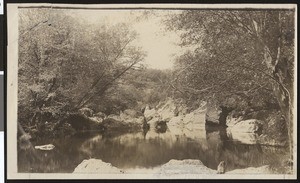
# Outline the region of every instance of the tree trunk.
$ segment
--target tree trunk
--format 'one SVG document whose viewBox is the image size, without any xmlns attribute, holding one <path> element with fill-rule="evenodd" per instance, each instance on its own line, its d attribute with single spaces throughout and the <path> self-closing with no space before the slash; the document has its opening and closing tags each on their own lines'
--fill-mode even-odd
<svg viewBox="0 0 300 183">
<path fill-rule="evenodd" d="M 263 46 L 264 54 L 264 61 L 267 67 L 267 73 L 272 75 L 274 81 L 273 84 L 273 90 L 281 110 L 282 115 L 285 120 L 288 132 L 290 156 L 291 160 L 293 157 L 293 117 L 292 112 L 293 104 L 292 106 L 293 96 L 293 77 L 289 75 L 291 71 L 287 62 L 287 58 L 284 58 L 283 53 L 283 36 L 282 15 L 279 11 L 277 12 L 271 12 L 267 14 L 265 19 L 269 19 L 269 23 L 265 25 L 262 30 L 265 30 L 261 34 L 258 39 Z"/>
<path fill-rule="evenodd" d="M 280 56 L 280 49 L 277 50 L 279 50 L 276 57 L 276 62 L 271 59 L 273 57 L 265 57 L 270 59 L 265 59 L 268 65 L 269 64 L 273 63 L 271 68 L 269 68 L 269 73 L 272 73 L 273 77 L 274 77 L 276 82 L 273 83 L 274 94 L 275 94 L 277 100 L 281 110 L 281 112 L 286 122 L 286 124 L 288 131 L 289 144 L 290 156 L 291 160 L 293 157 L 293 128 L 292 107 L 293 109 L 292 102 L 292 94 L 293 87 L 291 78 L 287 76 L 284 71 L 288 69 L 287 66 L 282 66 L 283 59 Z M 264 53 L 268 55 L 269 52 Z M 292 87 L 287 87 L 287 86 L 291 86 Z"/>
</svg>

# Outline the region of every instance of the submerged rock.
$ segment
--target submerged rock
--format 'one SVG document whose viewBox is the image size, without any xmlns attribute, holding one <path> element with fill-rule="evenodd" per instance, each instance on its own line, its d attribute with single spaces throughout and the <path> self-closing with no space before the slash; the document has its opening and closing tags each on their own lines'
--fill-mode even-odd
<svg viewBox="0 0 300 183">
<path fill-rule="evenodd" d="M 51 150 L 52 150 L 56 147 L 52 144 L 49 144 L 45 145 L 35 146 L 35 149 L 48 151 Z"/>
</svg>

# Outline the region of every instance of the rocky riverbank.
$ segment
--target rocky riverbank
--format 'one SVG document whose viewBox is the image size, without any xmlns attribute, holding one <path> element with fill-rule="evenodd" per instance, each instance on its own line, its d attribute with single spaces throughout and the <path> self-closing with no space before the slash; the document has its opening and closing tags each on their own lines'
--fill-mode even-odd
<svg viewBox="0 0 300 183">
<path fill-rule="evenodd" d="M 207 167 L 199 160 L 192 159 L 178 160 L 173 159 L 168 162 L 167 163 L 157 167 L 145 169 L 145 168 L 120 169 L 111 165 L 110 163 L 106 163 L 99 159 L 91 159 L 87 160 L 83 160 L 75 169 L 73 173 L 87 173 L 110 174 L 147 174 L 154 178 L 157 177 L 166 177 L 164 178 L 171 177 L 181 175 L 202 174 L 209 175 L 214 175 L 218 173 L 217 170 L 214 170 Z M 272 174 L 271 168 L 267 165 L 259 167 L 250 167 L 243 169 L 238 169 L 226 172 L 225 170 L 225 174 Z"/>
<path fill-rule="evenodd" d="M 280 113 L 275 110 L 260 110 L 256 111 L 250 110 L 246 113 L 238 113 L 232 108 L 221 106 L 208 106 L 208 104 L 204 102 L 200 103 L 198 108 L 192 110 L 182 103 L 169 98 L 165 101 L 160 103 L 154 107 L 147 106 L 140 111 L 129 109 L 122 111 L 118 114 L 114 114 L 106 115 L 101 112 L 96 113 L 92 110 L 88 108 L 79 109 L 79 114 L 70 120 L 72 126 L 77 130 L 100 130 L 108 132 L 132 132 L 153 130 L 159 133 L 165 133 L 167 129 L 172 133 L 176 134 L 185 131 L 192 131 L 195 129 L 201 129 L 205 128 L 211 131 L 211 130 L 226 129 L 227 135 L 230 139 L 246 144 L 258 144 L 276 146 L 286 146 L 287 144 L 285 125 Z M 84 123 L 83 121 L 88 121 Z"/>
</svg>

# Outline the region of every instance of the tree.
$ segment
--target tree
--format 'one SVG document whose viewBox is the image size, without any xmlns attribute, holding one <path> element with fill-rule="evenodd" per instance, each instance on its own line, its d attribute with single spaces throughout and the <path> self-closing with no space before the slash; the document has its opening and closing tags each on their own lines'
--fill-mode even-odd
<svg viewBox="0 0 300 183">
<path fill-rule="evenodd" d="M 177 89 L 180 91 L 195 97 L 201 97 L 208 96 L 219 102 L 225 101 L 226 102 L 233 97 L 235 102 L 236 107 L 248 107 L 254 105 L 261 101 L 263 106 L 269 107 L 278 105 L 285 119 L 288 129 L 291 155 L 293 146 L 292 137 L 292 111 L 293 91 L 294 55 L 294 10 L 258 10 L 254 11 L 232 10 L 188 10 L 176 15 L 171 16 L 166 22 L 170 30 L 180 31 L 182 41 L 181 46 L 188 46 L 194 49 L 179 57 L 177 61 L 177 76 L 174 82 L 177 81 Z"/>
<path fill-rule="evenodd" d="M 110 25 L 102 23 L 90 25 L 78 18 L 69 15 L 68 11 L 64 11 L 48 9 L 33 9 L 27 8 L 20 11 L 19 28 L 20 41 L 19 48 L 19 99 L 18 103 L 19 109 L 19 122 L 24 126 L 35 128 L 44 128 L 45 122 L 52 122 L 61 121 L 67 117 L 69 113 L 75 113 L 82 107 L 89 106 L 94 100 L 101 99 L 110 88 L 127 72 L 143 60 L 144 54 L 141 49 L 131 43 L 136 39 L 137 35 L 127 24 Z"/>
</svg>

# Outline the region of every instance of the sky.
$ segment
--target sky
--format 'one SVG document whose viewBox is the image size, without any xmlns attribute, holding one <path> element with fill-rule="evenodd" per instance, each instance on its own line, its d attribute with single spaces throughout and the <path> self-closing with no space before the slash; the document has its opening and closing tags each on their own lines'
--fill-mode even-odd
<svg viewBox="0 0 300 183">
<path fill-rule="evenodd" d="M 142 11 L 138 10 L 133 11 L 127 10 L 73 10 L 75 16 L 79 16 L 89 22 L 97 24 L 97 22 L 102 21 L 107 22 L 111 24 L 115 24 L 123 22 L 132 24 L 132 29 L 138 33 L 138 39 L 133 43 L 142 48 L 147 54 L 144 61 L 146 65 L 150 68 L 161 69 L 171 69 L 173 66 L 175 56 L 181 51 L 180 47 L 175 44 L 179 42 L 179 36 L 174 32 L 166 31 L 162 22 L 161 21 L 163 17 L 168 12 L 164 11 L 154 10 L 156 12 L 146 18 L 140 18 L 137 22 L 135 21 L 138 16 L 142 14 Z M 172 11 L 175 12 L 175 10 Z"/>
</svg>

